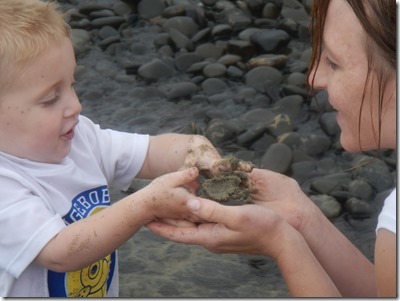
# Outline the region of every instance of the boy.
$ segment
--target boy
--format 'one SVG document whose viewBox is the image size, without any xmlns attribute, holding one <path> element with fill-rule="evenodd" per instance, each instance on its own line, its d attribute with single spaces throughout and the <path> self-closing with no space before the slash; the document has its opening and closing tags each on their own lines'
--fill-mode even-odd
<svg viewBox="0 0 400 301">
<path fill-rule="evenodd" d="M 186 201 L 193 196 L 182 186 L 197 179 L 198 171 L 195 167 L 172 173 L 182 167 L 194 166 L 209 169 L 220 160 L 220 155 L 205 137 L 174 134 L 155 136 L 133 134 L 101 129 L 87 118 L 80 116 L 81 106 L 73 88 L 76 63 L 67 25 L 54 2 L 46 3 L 36 0 L 0 0 L 0 238 L 0 296 L 44 297 L 49 296 L 118 296 L 118 274 L 116 249 L 126 241 L 142 226 L 156 219 L 190 219 L 186 209 Z M 134 177 L 153 179 L 159 177 L 146 187 L 110 206 L 108 183 L 126 190 Z"/>
</svg>

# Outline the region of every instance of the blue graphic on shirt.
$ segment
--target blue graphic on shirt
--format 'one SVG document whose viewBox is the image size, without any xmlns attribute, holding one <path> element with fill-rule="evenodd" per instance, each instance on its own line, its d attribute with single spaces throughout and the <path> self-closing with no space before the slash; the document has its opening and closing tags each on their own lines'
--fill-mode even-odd
<svg viewBox="0 0 400 301">
<path fill-rule="evenodd" d="M 50 297 L 105 297 L 112 281 L 116 260 L 116 252 L 113 253 L 93 263 L 89 266 L 77 271 L 71 272 L 61 273 L 48 270 L 48 284 Z M 71 209 L 63 218 L 67 225 L 79 220 L 90 216 L 97 213 L 110 205 L 109 191 L 107 186 L 102 186 L 82 192 L 73 199 Z"/>
</svg>

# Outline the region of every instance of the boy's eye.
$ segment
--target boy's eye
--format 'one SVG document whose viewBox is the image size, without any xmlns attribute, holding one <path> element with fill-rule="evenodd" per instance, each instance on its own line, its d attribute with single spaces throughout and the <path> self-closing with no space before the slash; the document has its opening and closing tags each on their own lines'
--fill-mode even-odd
<svg viewBox="0 0 400 301">
<path fill-rule="evenodd" d="M 48 107 L 56 103 L 59 98 L 59 97 L 57 94 L 55 97 L 49 100 L 42 103 L 42 104 L 44 107 Z"/>
</svg>

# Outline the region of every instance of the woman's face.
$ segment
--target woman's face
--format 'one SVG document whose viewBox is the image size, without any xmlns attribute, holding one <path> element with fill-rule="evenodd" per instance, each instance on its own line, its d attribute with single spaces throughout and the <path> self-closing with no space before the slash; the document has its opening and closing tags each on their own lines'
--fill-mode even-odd
<svg viewBox="0 0 400 301">
<path fill-rule="evenodd" d="M 348 3 L 344 0 L 330 0 L 323 36 L 323 49 L 320 63 L 316 72 L 312 70 L 310 80 L 315 72 L 314 89 L 327 89 L 329 101 L 337 112 L 337 122 L 341 129 L 340 141 L 344 149 L 351 152 L 374 149 L 378 147 L 378 91 L 377 74 L 373 69 L 366 84 L 368 68 L 365 46 L 365 34 L 359 21 Z M 381 148 L 396 148 L 396 142 L 396 78 L 394 69 L 392 80 L 387 88 L 385 103 L 382 115 Z M 364 103 L 362 104 L 362 98 L 365 91 Z M 362 105 L 361 120 L 360 118 L 360 109 Z"/>
</svg>

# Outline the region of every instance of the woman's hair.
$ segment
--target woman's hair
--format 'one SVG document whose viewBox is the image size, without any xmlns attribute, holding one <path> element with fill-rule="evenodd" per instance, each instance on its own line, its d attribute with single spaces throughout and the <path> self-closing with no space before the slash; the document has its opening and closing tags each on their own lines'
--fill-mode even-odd
<svg viewBox="0 0 400 301">
<path fill-rule="evenodd" d="M 69 27 L 58 9 L 59 7 L 56 2 L 45 2 L 38 0 L 0 0 L 0 89 L 2 88 L 9 77 L 11 72 L 15 67 L 19 67 L 30 60 L 34 58 L 41 52 L 48 47 L 51 42 L 58 41 L 69 35 Z"/>
<path fill-rule="evenodd" d="M 378 93 L 379 97 L 377 104 L 379 115 L 378 128 L 373 134 L 377 133 L 378 137 L 375 137 L 378 150 L 380 147 L 380 141 L 382 112 L 384 105 L 385 93 L 393 93 L 386 90 L 388 83 L 396 73 L 396 4 L 395 0 L 346 0 L 354 12 L 365 32 L 364 47 L 368 62 L 368 72 L 364 88 L 364 92 L 362 97 L 358 125 L 360 134 L 361 126 L 361 114 L 365 97 L 366 86 L 370 79 L 370 74 L 374 68 L 377 72 L 379 89 Z M 312 7 L 310 28 L 311 32 L 312 46 L 312 54 L 310 67 L 308 71 L 308 83 L 311 83 L 312 90 L 316 72 L 311 73 L 313 69 L 317 69 L 320 62 L 323 45 L 323 35 L 325 22 L 330 0 L 315 0 Z M 361 149 L 361 135 L 359 135 L 359 144 Z"/>
</svg>

